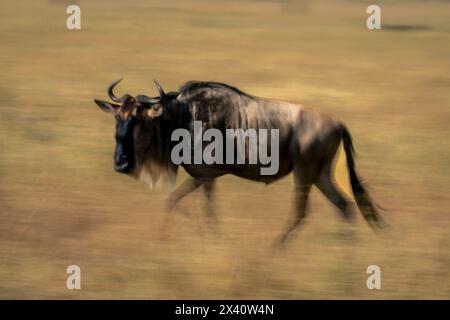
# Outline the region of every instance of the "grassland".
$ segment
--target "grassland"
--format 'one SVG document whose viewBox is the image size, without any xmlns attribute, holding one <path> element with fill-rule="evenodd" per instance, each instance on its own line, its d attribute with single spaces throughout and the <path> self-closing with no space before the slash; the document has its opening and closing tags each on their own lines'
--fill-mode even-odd
<svg viewBox="0 0 450 320">
<path fill-rule="evenodd" d="M 389 1 L 381 2 L 383 31 L 368 31 L 365 26 L 367 3 L 356 1 L 178 1 L 82 1 L 82 30 L 70 31 L 65 28 L 67 1 L 7 1 L 2 1 L 0 15 L 0 259 L 0 298 L 154 298 L 267 298 L 284 299 L 346 298 L 381 299 L 404 298 L 450 298 L 450 186 L 450 2 L 439 1 Z M 360 217 L 350 226 L 317 190 L 313 190 L 308 215 L 304 225 L 286 249 L 274 255 L 269 248 L 291 215 L 292 176 L 268 187 L 229 176 L 220 179 L 216 200 L 221 222 L 221 236 L 212 235 L 202 223 L 203 194 L 195 193 L 180 204 L 178 211 L 190 214 L 175 216 L 169 239 L 160 240 L 166 190 L 148 190 L 144 185 L 113 172 L 112 165 L 114 120 L 98 110 L 91 99 L 106 98 L 106 85 L 119 77 L 126 78 L 119 90 L 131 93 L 156 93 L 151 80 L 156 77 L 167 89 L 175 89 L 189 79 L 224 81 L 256 95 L 297 102 L 331 114 L 345 122 L 354 136 L 358 168 L 378 202 L 385 208 L 384 216 L 391 228 L 384 235 L 375 234 Z M 67 265 L 78 264 L 82 271 L 82 290 L 68 291 L 65 286 Z M 367 290 L 365 268 L 374 263 L 382 268 L 382 290 Z M 337 180 L 349 192 L 342 154 L 337 164 Z"/>
</svg>

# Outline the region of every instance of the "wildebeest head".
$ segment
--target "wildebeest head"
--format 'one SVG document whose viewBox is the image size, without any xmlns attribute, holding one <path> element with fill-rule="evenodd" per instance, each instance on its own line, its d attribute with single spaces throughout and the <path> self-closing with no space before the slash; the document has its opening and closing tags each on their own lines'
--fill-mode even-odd
<svg viewBox="0 0 450 320">
<path fill-rule="evenodd" d="M 94 100 L 99 107 L 104 111 L 114 113 L 116 121 L 116 132 L 115 134 L 116 144 L 114 156 L 114 167 L 117 172 L 129 174 L 140 175 L 141 167 L 145 165 L 150 147 L 148 144 L 150 143 L 149 138 L 143 140 L 143 127 L 149 126 L 149 122 L 162 115 L 163 111 L 163 106 L 162 102 L 165 94 L 161 86 L 155 81 L 160 97 L 150 97 L 142 95 L 134 97 L 128 94 L 118 97 L 113 94 L 113 88 L 123 79 L 119 79 L 111 84 L 108 88 L 108 95 L 110 99 L 117 103 L 111 103 L 106 101 Z"/>
</svg>

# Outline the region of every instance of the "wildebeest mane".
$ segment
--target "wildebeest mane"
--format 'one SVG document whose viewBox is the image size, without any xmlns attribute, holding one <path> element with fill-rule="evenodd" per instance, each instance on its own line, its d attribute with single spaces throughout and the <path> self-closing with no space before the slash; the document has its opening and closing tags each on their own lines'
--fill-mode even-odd
<svg viewBox="0 0 450 320">
<path fill-rule="evenodd" d="M 220 91 L 224 93 L 232 93 L 249 98 L 254 99 L 255 97 L 233 86 L 226 84 L 218 82 L 208 81 L 189 81 L 182 86 L 179 91 L 179 95 L 188 97 L 189 96 L 199 89 L 210 89 Z"/>
<path fill-rule="evenodd" d="M 218 119 L 222 114 L 222 118 L 226 120 L 224 124 L 224 128 L 241 128 L 245 130 L 249 128 L 262 129 L 268 129 L 277 128 L 282 130 L 286 127 L 285 120 L 290 118 L 294 118 L 298 113 L 299 108 L 293 104 L 275 101 L 251 95 L 233 86 L 218 82 L 196 81 L 189 81 L 181 87 L 177 99 L 181 104 L 186 106 L 195 104 L 196 120 L 201 120 L 209 124 L 212 118 Z M 220 123 L 213 124 L 207 127 L 215 127 L 220 129 Z"/>
</svg>

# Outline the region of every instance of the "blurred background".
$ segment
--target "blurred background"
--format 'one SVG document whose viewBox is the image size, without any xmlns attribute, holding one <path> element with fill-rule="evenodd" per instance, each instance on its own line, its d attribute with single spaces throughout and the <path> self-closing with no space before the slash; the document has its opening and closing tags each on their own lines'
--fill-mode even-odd
<svg viewBox="0 0 450 320">
<path fill-rule="evenodd" d="M 0 298 L 82 298 L 193 299 L 210 298 L 337 299 L 450 298 L 450 196 L 450 58 L 450 1 L 379 1 L 383 30 L 371 31 L 366 28 L 366 7 L 374 2 L 342 0 L 316 1 L 277 0 L 253 1 L 172 0 L 82 1 L 4 1 L 0 5 Z M 213 80 L 228 83 L 255 95 L 296 102 L 330 114 L 345 122 L 352 132 L 358 157 L 357 167 L 377 202 L 386 209 L 382 214 L 391 228 L 381 234 L 374 233 L 359 215 L 352 225 L 342 220 L 336 209 L 314 188 L 310 201 L 308 218 L 284 251 L 272 254 L 271 243 L 281 233 L 292 213 L 292 175 L 268 187 L 227 175 L 218 181 L 216 204 L 220 219 L 221 235 L 212 234 L 204 223 L 203 192 L 195 192 L 180 203 L 167 239 L 161 240 L 161 228 L 165 214 L 164 202 L 169 190 L 155 190 L 113 171 L 114 119 L 97 108 L 92 99 L 106 99 L 106 85 L 124 76 L 117 92 L 156 94 L 152 79 L 158 79 L 167 90 L 175 90 L 187 80 Z M 66 7 L 75 2 L 81 6 L 81 30 L 66 29 Z M 81 266 L 81 290 L 66 290 L 66 267 L 73 264 Z M 382 290 L 368 290 L 366 268 L 373 263 L 382 268 Z M 349 191 L 342 152 L 337 163 L 337 180 L 344 190 Z M 177 184 L 187 176 L 181 171 Z"/>
</svg>

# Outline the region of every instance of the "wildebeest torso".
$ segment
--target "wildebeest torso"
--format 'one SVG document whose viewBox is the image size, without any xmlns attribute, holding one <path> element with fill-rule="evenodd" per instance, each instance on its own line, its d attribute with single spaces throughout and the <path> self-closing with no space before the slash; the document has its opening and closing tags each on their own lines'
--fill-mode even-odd
<svg viewBox="0 0 450 320">
<path fill-rule="evenodd" d="M 241 129 L 245 130 L 253 128 L 260 129 L 279 129 L 279 171 L 274 175 L 260 175 L 261 164 L 249 164 L 248 153 L 246 153 L 245 164 L 214 164 L 210 165 L 188 164 L 183 164 L 184 169 L 191 175 L 195 177 L 205 177 L 218 176 L 229 173 L 248 179 L 270 183 L 290 173 L 293 167 L 292 158 L 301 154 L 299 148 L 298 139 L 303 137 L 305 143 L 312 142 L 301 132 L 308 128 L 302 127 L 302 119 L 315 117 L 317 129 L 324 126 L 326 122 L 335 122 L 331 118 L 319 114 L 314 111 L 306 109 L 299 105 L 251 96 L 235 88 L 226 85 L 213 83 L 190 82 L 183 86 L 177 94 L 167 111 L 169 115 L 173 113 L 174 118 L 183 119 L 178 125 L 190 131 L 194 137 L 194 121 L 202 121 L 204 130 L 214 128 L 220 130 L 225 138 L 225 129 Z M 270 139 L 267 139 L 268 149 L 270 151 Z"/>
</svg>

